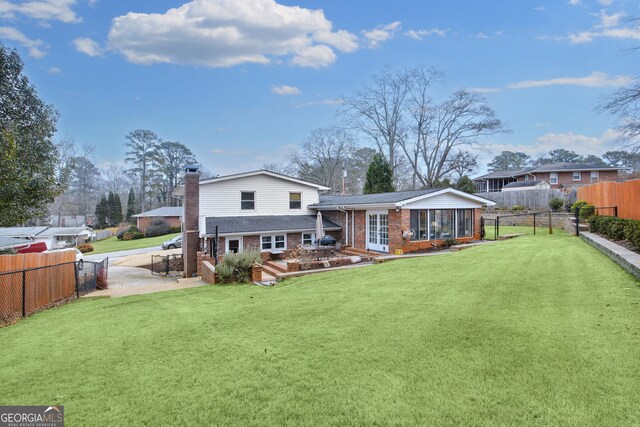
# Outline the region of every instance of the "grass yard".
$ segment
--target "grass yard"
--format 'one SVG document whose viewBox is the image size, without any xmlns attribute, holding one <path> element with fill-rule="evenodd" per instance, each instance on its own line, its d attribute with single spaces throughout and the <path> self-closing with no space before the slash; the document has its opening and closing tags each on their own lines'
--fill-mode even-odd
<svg viewBox="0 0 640 427">
<path fill-rule="evenodd" d="M 509 225 L 500 223 L 499 231 L 500 235 L 513 234 L 518 234 L 522 233 L 532 235 L 534 235 L 534 226 L 529 226 Z M 549 235 L 549 229 L 547 224 L 542 225 L 538 224 L 535 229 L 535 235 Z M 489 240 L 494 240 L 495 234 L 495 226 L 491 225 L 486 225 L 485 228 L 486 238 Z M 554 228 L 552 230 L 554 234 L 566 234 L 565 230 Z"/>
<path fill-rule="evenodd" d="M 293 279 L 273 288 L 244 285 L 207 287 L 124 298 L 84 300 L 38 314 L 0 332 L 0 400 L 3 405 L 65 405 L 66 425 L 389 425 L 637 425 L 640 419 L 640 283 L 580 239 L 565 234 L 527 236 L 448 254 L 390 262 L 379 265 Z"/>
<path fill-rule="evenodd" d="M 91 243 L 95 250 L 87 254 L 89 255 L 98 254 L 118 251 L 147 248 L 159 246 L 164 242 L 180 234 L 181 233 L 175 233 L 162 236 L 153 237 L 127 241 L 119 240 L 114 236 L 110 237 L 109 238 Z"/>
</svg>

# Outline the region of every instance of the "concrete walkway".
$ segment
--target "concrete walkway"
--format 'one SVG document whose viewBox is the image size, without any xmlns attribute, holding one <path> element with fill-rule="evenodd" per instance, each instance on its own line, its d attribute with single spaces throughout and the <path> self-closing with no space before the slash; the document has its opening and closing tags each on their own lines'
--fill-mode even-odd
<svg viewBox="0 0 640 427">
<path fill-rule="evenodd" d="M 84 296 L 85 297 L 98 297 L 103 296 L 116 297 L 151 293 L 209 285 L 198 278 L 182 279 L 183 278 L 155 276 L 151 274 L 150 270 L 138 267 L 110 266 L 108 276 L 109 289 L 95 291 Z"/>
</svg>

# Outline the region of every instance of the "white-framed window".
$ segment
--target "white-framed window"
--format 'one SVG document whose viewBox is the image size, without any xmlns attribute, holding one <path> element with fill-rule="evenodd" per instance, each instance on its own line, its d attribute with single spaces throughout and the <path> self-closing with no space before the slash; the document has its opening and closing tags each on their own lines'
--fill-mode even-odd
<svg viewBox="0 0 640 427">
<path fill-rule="evenodd" d="M 245 191 L 241 192 L 241 210 L 255 210 L 255 192 L 251 191 Z"/>
<path fill-rule="evenodd" d="M 528 174 L 526 175 L 525 176 L 525 181 L 529 181 L 530 178 Z"/>
<path fill-rule="evenodd" d="M 242 252 L 243 248 L 243 240 L 242 236 L 237 236 L 239 237 L 226 237 L 225 240 L 225 252 L 228 253 L 237 253 Z"/>
<path fill-rule="evenodd" d="M 582 176 L 581 172 L 577 171 L 574 171 L 572 177 L 573 181 L 580 181 L 582 180 Z"/>
<path fill-rule="evenodd" d="M 289 209 L 296 210 L 302 209 L 301 208 L 302 204 L 301 206 L 302 193 L 298 192 L 293 192 L 289 193 Z"/>
<path fill-rule="evenodd" d="M 309 232 L 307 233 L 302 233 L 302 237 L 301 241 L 303 246 L 310 246 L 314 244 L 315 242 L 315 233 Z"/>
<path fill-rule="evenodd" d="M 286 249 L 286 233 L 281 235 L 265 235 L 261 236 L 261 250 L 265 251 L 274 250 L 282 250 Z"/>
<path fill-rule="evenodd" d="M 555 172 L 551 172 L 550 175 L 550 183 L 551 185 L 555 185 L 558 184 L 558 174 Z"/>
<path fill-rule="evenodd" d="M 590 176 L 591 180 L 593 181 L 597 181 L 599 178 L 599 171 L 591 171 Z"/>
</svg>

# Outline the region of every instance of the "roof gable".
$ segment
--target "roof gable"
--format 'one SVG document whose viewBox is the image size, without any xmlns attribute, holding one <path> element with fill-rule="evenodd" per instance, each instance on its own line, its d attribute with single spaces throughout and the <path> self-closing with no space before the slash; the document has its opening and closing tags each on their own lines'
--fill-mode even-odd
<svg viewBox="0 0 640 427">
<path fill-rule="evenodd" d="M 222 176 L 200 181 L 200 185 L 204 185 L 212 183 L 216 183 L 236 179 L 260 175 L 268 176 L 288 181 L 322 190 L 329 190 L 330 188 L 322 185 L 299 179 L 285 175 L 266 170 L 258 170 L 230 175 Z"/>
</svg>

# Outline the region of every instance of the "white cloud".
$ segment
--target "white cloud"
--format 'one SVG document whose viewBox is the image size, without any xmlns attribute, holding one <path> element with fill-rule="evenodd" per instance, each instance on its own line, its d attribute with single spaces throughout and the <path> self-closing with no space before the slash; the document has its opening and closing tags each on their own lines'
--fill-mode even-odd
<svg viewBox="0 0 640 427">
<path fill-rule="evenodd" d="M 0 27 L 0 39 L 4 39 L 14 41 L 27 48 L 29 56 L 39 59 L 45 56 L 46 52 L 43 48 L 43 42 L 39 39 L 34 40 L 29 38 L 19 30 L 13 27 Z"/>
<path fill-rule="evenodd" d="M 225 152 L 225 150 L 219 148 L 215 148 L 208 151 L 213 154 L 221 154 Z"/>
<path fill-rule="evenodd" d="M 425 37 L 432 35 L 441 37 L 445 37 L 447 31 L 436 28 L 431 29 L 410 30 L 404 33 L 404 35 L 413 39 L 417 40 L 421 40 Z"/>
<path fill-rule="evenodd" d="M 581 0 L 569 0 L 568 3 L 569 4 L 575 6 L 581 4 Z"/>
<path fill-rule="evenodd" d="M 322 99 L 324 100 L 312 101 L 294 104 L 296 108 L 301 108 L 310 106 L 314 106 L 331 105 L 329 106 L 338 105 L 343 105 L 345 100 L 341 99 Z"/>
<path fill-rule="evenodd" d="M 626 14 L 620 12 L 609 15 L 605 10 L 602 10 L 595 16 L 599 17 L 601 22 L 599 26 L 604 28 L 615 27 L 619 25 L 620 21 Z"/>
<path fill-rule="evenodd" d="M 298 87 L 286 85 L 282 85 L 280 86 L 272 86 L 271 91 L 273 93 L 279 95 L 299 95 L 301 92 Z"/>
<path fill-rule="evenodd" d="M 176 8 L 169 9 L 164 13 L 128 13 L 113 20 L 108 39 L 109 48 L 120 53 L 130 62 L 141 64 L 165 63 L 199 65 L 210 67 L 228 67 L 245 63 L 267 64 L 285 59 L 292 64 L 307 67 L 319 67 L 331 65 L 337 58 L 335 51 L 350 52 L 358 48 L 356 35 L 343 30 L 334 31 L 332 23 L 326 18 L 323 11 L 279 4 L 272 0 L 192 0 Z"/>
<path fill-rule="evenodd" d="M 62 70 L 60 68 L 56 67 L 50 67 L 47 71 L 48 73 L 53 74 L 61 74 L 62 72 Z"/>
<path fill-rule="evenodd" d="M 537 6 L 533 8 L 533 10 L 538 11 L 544 11 L 545 9 L 545 7 L 543 6 Z"/>
<path fill-rule="evenodd" d="M 544 80 L 528 80 L 509 84 L 506 87 L 510 89 L 520 89 L 538 87 L 543 87 L 559 85 L 569 85 L 589 87 L 620 87 L 632 81 L 632 77 L 622 75 L 616 76 L 608 76 L 607 74 L 599 72 L 594 72 L 590 75 L 585 77 L 563 77 Z"/>
<path fill-rule="evenodd" d="M 395 36 L 396 32 L 400 29 L 401 25 L 401 21 L 395 21 L 391 23 L 384 25 L 380 25 L 375 28 L 371 30 L 364 30 L 362 33 L 368 47 L 374 49 L 378 47 L 382 43 L 389 40 Z"/>
<path fill-rule="evenodd" d="M 599 0 L 599 4 L 604 5 L 602 6 L 607 6 L 612 4 L 613 2 L 613 0 Z"/>
<path fill-rule="evenodd" d="M 23 15 L 34 19 L 43 20 L 56 20 L 67 23 L 81 22 L 81 18 L 76 15 L 72 8 L 77 2 L 77 0 L 30 0 L 17 2 L 6 0 L 0 0 L 0 17 L 11 18 L 17 15 Z"/>
<path fill-rule="evenodd" d="M 468 91 L 482 94 L 489 93 L 496 93 L 501 92 L 501 88 L 481 87 L 477 87 L 473 88 L 469 88 L 467 89 Z"/>
<path fill-rule="evenodd" d="M 78 51 L 92 57 L 101 56 L 103 53 L 99 43 L 89 38 L 81 37 L 82 38 L 77 38 L 73 40 L 74 47 Z"/>
</svg>

